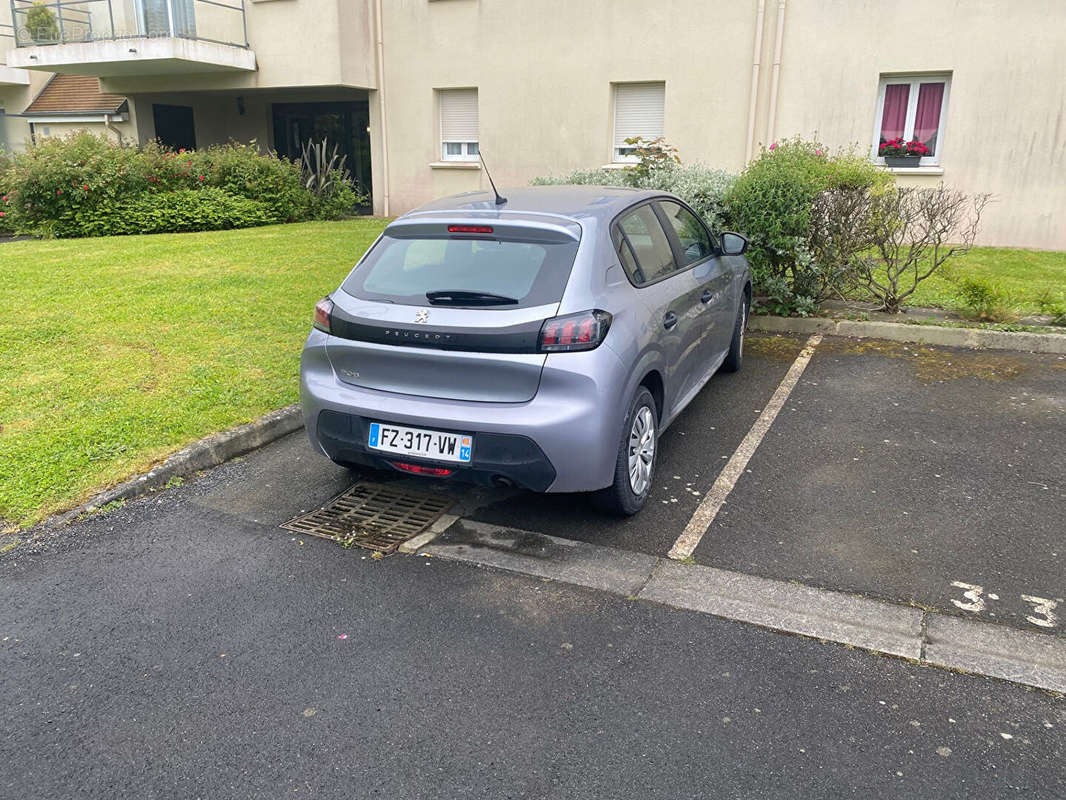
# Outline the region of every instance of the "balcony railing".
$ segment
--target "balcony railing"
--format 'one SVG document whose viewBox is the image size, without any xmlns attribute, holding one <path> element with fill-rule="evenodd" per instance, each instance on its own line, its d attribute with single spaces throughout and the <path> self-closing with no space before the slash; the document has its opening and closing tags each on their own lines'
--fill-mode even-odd
<svg viewBox="0 0 1066 800">
<path fill-rule="evenodd" d="M 19 47 L 41 46 L 140 38 L 180 38 L 248 48 L 245 0 L 10 0 L 15 44 Z"/>
</svg>

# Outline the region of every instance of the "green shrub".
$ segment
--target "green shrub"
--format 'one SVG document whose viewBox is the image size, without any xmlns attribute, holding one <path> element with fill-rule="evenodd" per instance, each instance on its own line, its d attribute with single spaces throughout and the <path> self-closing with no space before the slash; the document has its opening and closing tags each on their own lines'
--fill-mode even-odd
<svg viewBox="0 0 1066 800">
<path fill-rule="evenodd" d="M 329 188 L 319 193 L 312 193 L 310 203 L 310 218 L 318 220 L 335 220 L 354 215 L 357 206 L 367 203 L 369 198 L 358 193 L 349 181 L 347 174 L 335 169 L 331 174 Z"/>
<path fill-rule="evenodd" d="M 255 145 L 227 144 L 196 151 L 173 151 L 152 142 L 141 148 L 120 146 L 86 132 L 66 138 L 50 138 L 13 157 L 10 168 L 3 173 L 12 213 L 19 230 L 43 236 L 70 237 L 135 233 L 125 215 L 132 209 L 148 209 L 145 232 L 200 230 L 307 220 L 313 211 L 318 218 L 331 218 L 347 214 L 359 199 L 348 185 L 312 208 L 312 196 L 302 185 L 299 165 L 275 155 L 259 153 Z M 175 216 L 182 209 L 189 209 L 194 221 L 181 221 Z M 190 195 L 208 189 L 217 190 L 197 201 Z M 173 220 L 174 228 L 159 227 L 159 219 Z M 168 202 L 151 200 L 171 194 L 181 195 Z"/>
<path fill-rule="evenodd" d="M 34 2 L 26 12 L 24 25 L 35 43 L 55 43 L 59 41 L 60 35 L 58 20 L 55 13 L 43 2 Z"/>
<path fill-rule="evenodd" d="M 308 218 L 311 197 L 302 184 L 300 165 L 285 158 L 260 154 L 254 142 L 247 144 L 230 143 L 196 151 L 191 159 L 198 180 L 200 175 L 204 175 L 206 185 L 221 188 L 229 194 L 259 201 L 268 209 L 272 222 L 291 222 Z"/>
<path fill-rule="evenodd" d="M 776 293 L 781 294 L 783 280 L 795 308 L 809 306 L 818 299 L 825 282 L 816 261 L 809 255 L 813 204 L 823 192 L 840 189 L 868 189 L 875 192 L 892 183 L 892 176 L 860 156 L 849 152 L 831 156 L 827 147 L 816 142 L 797 138 L 772 144 L 751 161 L 724 198 L 728 222 L 750 240 L 749 257 L 758 291 L 764 291 L 773 278 Z"/>
<path fill-rule="evenodd" d="M 273 223 L 270 210 L 265 203 L 233 195 L 218 187 L 206 187 L 199 189 L 182 189 L 165 193 L 145 194 L 117 205 L 114 219 L 110 220 L 109 235 L 120 235 L 201 231 L 252 227 Z"/>
<path fill-rule="evenodd" d="M 579 170 L 563 176 L 553 176 L 534 178 L 532 185 L 548 185 L 571 184 L 613 186 L 654 189 L 673 193 L 680 197 L 705 218 L 715 231 L 727 227 L 724 212 L 724 199 L 736 178 L 729 173 L 700 164 L 684 165 L 666 162 L 644 170 L 636 168 Z"/>
<path fill-rule="evenodd" d="M 994 322 L 1008 322 L 1016 320 L 1018 316 L 1013 309 L 1015 305 L 1011 294 L 1000 285 L 987 279 L 971 276 L 952 279 L 955 284 L 957 297 L 960 303 L 958 310 L 962 315 L 981 321 Z"/>
<path fill-rule="evenodd" d="M 95 217 L 110 215 L 115 202 L 146 190 L 148 186 L 137 164 L 138 153 L 135 149 L 115 146 L 98 137 L 84 133 L 65 139 L 48 139 L 14 156 L 10 189 L 19 227 L 28 231 L 51 236 L 79 236 L 85 222 Z"/>
<path fill-rule="evenodd" d="M 1039 296 L 1037 300 L 1038 306 L 1040 313 L 1051 317 L 1050 324 L 1057 326 L 1066 326 L 1066 295 L 1060 294 L 1056 295 L 1049 289 L 1045 289 Z"/>
<path fill-rule="evenodd" d="M 10 184 L 12 179 L 11 172 L 11 160 L 0 149 L 0 235 L 11 235 L 16 231 L 14 207 L 11 197 L 11 191 Z"/>
</svg>

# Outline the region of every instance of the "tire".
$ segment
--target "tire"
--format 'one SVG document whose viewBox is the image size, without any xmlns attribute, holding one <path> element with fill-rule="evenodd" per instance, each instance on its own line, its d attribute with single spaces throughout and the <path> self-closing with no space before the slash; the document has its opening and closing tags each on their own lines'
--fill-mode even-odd
<svg viewBox="0 0 1066 800">
<path fill-rule="evenodd" d="M 745 293 L 739 307 L 729 350 L 726 357 L 721 366 L 722 371 L 729 373 L 734 373 L 740 370 L 743 360 L 744 335 L 747 323 L 749 302 Z"/>
<path fill-rule="evenodd" d="M 658 419 L 656 403 L 649 390 L 642 385 L 630 405 L 616 458 L 613 484 L 592 494 L 592 501 L 595 507 L 607 513 L 620 516 L 632 516 L 644 507 L 654 483 L 655 468 L 657 463 Z M 643 442 L 642 453 L 634 453 L 635 458 L 632 465 L 630 459 L 630 442 L 632 436 L 638 448 Z M 635 477 L 631 478 L 631 466 Z"/>
</svg>

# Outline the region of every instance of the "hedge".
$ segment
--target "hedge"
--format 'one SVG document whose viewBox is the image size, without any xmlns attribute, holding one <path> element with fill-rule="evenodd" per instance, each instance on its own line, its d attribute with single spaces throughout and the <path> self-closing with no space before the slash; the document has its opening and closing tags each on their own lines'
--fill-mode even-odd
<svg viewBox="0 0 1066 800">
<path fill-rule="evenodd" d="M 316 197 L 306 189 L 301 165 L 280 156 L 260 153 L 255 144 L 226 144 L 195 151 L 171 150 L 152 143 L 139 148 L 118 145 L 86 132 L 66 138 L 47 139 L 22 152 L 0 159 L 0 187 L 5 193 L 3 225 L 10 231 L 62 238 L 232 228 L 315 219 L 335 219 L 354 213 L 355 206 L 365 201 L 340 174 L 329 197 Z"/>
</svg>

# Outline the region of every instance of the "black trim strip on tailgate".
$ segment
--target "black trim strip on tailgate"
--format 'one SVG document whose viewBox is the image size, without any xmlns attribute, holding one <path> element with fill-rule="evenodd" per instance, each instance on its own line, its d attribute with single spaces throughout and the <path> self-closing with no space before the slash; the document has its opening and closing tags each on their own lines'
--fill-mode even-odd
<svg viewBox="0 0 1066 800">
<path fill-rule="evenodd" d="M 349 340 L 401 346 L 488 353 L 536 353 L 543 319 L 522 324 L 483 331 L 461 331 L 454 328 L 444 328 L 427 325 L 386 323 L 353 317 L 334 305 L 331 317 L 331 335 Z"/>
</svg>

